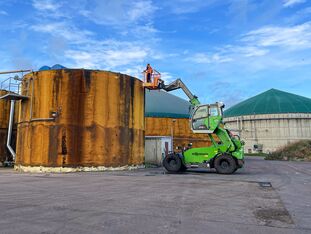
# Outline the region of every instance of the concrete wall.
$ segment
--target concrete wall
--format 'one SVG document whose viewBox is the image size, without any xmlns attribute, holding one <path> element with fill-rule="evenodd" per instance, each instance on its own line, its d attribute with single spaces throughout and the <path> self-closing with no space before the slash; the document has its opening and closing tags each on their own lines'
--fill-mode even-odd
<svg viewBox="0 0 311 234">
<path fill-rule="evenodd" d="M 241 139 L 245 141 L 245 152 L 258 152 L 258 150 L 254 149 L 254 145 L 259 145 L 259 148 L 262 144 L 262 152 L 268 153 L 273 151 L 291 142 L 292 142 L 304 139 L 311 139 L 311 114 L 297 114 L 280 114 L 258 115 L 254 115 L 234 117 L 225 118 L 226 127 L 236 134 L 240 135 Z"/>
</svg>

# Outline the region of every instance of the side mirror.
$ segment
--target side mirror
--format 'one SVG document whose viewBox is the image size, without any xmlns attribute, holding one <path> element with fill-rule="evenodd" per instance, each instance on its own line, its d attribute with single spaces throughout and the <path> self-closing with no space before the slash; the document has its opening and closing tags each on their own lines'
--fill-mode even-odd
<svg viewBox="0 0 311 234">
<path fill-rule="evenodd" d="M 188 147 L 192 147 L 192 145 L 194 144 L 190 143 L 189 142 Z"/>
</svg>

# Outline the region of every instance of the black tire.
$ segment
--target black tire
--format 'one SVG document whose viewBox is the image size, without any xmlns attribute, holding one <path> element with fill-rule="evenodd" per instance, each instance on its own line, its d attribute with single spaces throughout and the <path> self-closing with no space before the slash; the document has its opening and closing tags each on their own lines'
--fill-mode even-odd
<svg viewBox="0 0 311 234">
<path fill-rule="evenodd" d="M 182 163 L 181 167 L 180 172 L 185 172 L 187 169 L 187 167 Z"/>
<path fill-rule="evenodd" d="M 234 173 L 237 169 L 237 165 L 235 160 L 231 155 L 225 154 L 223 154 L 217 157 L 216 158 L 214 162 L 214 166 L 217 172 L 217 173 L 222 174 L 230 174 Z"/>
<path fill-rule="evenodd" d="M 166 156 L 163 161 L 163 165 L 166 170 L 170 172 L 178 172 L 180 171 L 182 166 L 182 162 L 179 156 L 178 156 L 174 154 L 170 154 Z"/>
</svg>

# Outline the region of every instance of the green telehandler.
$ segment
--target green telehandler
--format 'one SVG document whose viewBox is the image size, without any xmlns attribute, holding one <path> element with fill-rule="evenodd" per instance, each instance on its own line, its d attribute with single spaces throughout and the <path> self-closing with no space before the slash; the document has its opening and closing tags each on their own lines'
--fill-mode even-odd
<svg viewBox="0 0 311 234">
<path fill-rule="evenodd" d="M 223 112 L 224 104 L 220 102 L 217 102 L 213 104 L 201 104 L 196 96 L 192 94 L 183 82 L 179 78 L 166 86 L 162 79 L 156 79 L 157 84 L 148 85 L 153 89 L 162 89 L 168 92 L 178 89 L 182 89 L 189 99 L 192 106 L 190 117 L 190 124 L 191 130 L 195 133 L 207 134 L 211 141 L 212 145 L 207 147 L 193 148 L 191 144 L 186 148 L 181 149 L 181 152 L 174 152 L 167 154 L 163 160 L 163 166 L 170 172 L 179 172 L 187 170 L 189 168 L 199 167 L 208 168 L 215 168 L 218 174 L 232 174 L 238 169 L 243 167 L 244 161 L 244 142 L 240 140 L 239 136 L 235 136 L 223 125 Z"/>
</svg>

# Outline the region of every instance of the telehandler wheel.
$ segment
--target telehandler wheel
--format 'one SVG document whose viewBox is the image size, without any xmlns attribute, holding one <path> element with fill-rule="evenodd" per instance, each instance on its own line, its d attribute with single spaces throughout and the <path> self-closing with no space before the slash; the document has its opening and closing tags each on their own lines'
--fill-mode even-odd
<svg viewBox="0 0 311 234">
<path fill-rule="evenodd" d="M 217 157 L 216 158 L 214 162 L 214 166 L 217 172 L 217 173 L 222 174 L 230 174 L 234 173 L 237 169 L 237 165 L 236 162 L 232 156 L 228 154 L 223 154 Z"/>
<path fill-rule="evenodd" d="M 163 165 L 167 171 L 172 172 L 178 172 L 180 171 L 182 166 L 182 162 L 179 156 L 175 154 L 170 154 L 166 156 L 163 161 Z"/>
<path fill-rule="evenodd" d="M 180 170 L 180 172 L 184 172 L 187 171 L 187 167 L 182 163 Z"/>
</svg>

